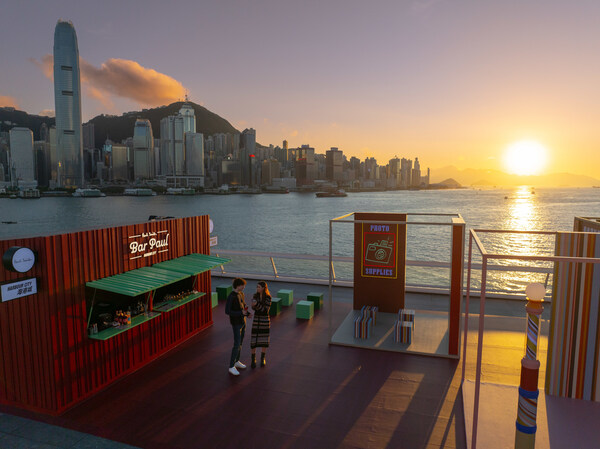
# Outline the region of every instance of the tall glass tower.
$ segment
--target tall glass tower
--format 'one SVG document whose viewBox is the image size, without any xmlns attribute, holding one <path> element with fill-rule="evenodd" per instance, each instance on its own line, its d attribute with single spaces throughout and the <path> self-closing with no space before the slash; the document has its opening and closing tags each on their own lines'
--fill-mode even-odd
<svg viewBox="0 0 600 449">
<path fill-rule="evenodd" d="M 59 20 L 56 25 L 54 37 L 54 77 L 57 153 L 56 182 L 59 187 L 84 187 L 83 166 L 83 150 L 82 137 L 80 73 L 77 37 L 73 25 L 70 21 Z"/>
<path fill-rule="evenodd" d="M 135 123 L 133 139 L 134 179 L 149 179 L 154 178 L 155 174 L 154 163 L 154 140 L 152 131 L 151 122 L 147 119 L 142 119 L 138 118 Z"/>
</svg>

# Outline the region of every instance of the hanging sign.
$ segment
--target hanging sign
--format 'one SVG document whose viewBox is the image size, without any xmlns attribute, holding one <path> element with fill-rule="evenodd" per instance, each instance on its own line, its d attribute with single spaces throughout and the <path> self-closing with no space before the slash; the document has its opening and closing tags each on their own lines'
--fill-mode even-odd
<svg viewBox="0 0 600 449">
<path fill-rule="evenodd" d="M 34 278 L 27 279 L 2 285 L 0 287 L 2 302 L 4 302 L 20 298 L 31 295 L 37 293 L 37 280 L 38 279 Z"/>
<path fill-rule="evenodd" d="M 167 229 L 155 232 L 145 232 L 137 235 L 129 236 L 127 243 L 129 260 L 152 256 L 161 253 L 168 251 L 170 233 Z"/>
<path fill-rule="evenodd" d="M 218 237 L 216 236 L 211 236 L 209 240 L 209 245 L 210 247 L 217 246 L 218 242 Z"/>
</svg>

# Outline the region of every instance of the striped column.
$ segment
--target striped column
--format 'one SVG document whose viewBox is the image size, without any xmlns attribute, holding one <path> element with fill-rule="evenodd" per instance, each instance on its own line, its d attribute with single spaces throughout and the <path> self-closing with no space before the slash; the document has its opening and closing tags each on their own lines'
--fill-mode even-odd
<svg viewBox="0 0 600 449">
<path fill-rule="evenodd" d="M 537 359 L 537 353 L 540 330 L 540 318 L 543 311 L 542 303 L 546 288 L 541 284 L 535 283 L 527 286 L 526 291 L 528 302 L 526 306 L 527 316 L 527 331 L 525 351 L 525 356 L 521 361 L 521 374 L 519 391 L 518 410 L 516 424 L 515 449 L 533 449 L 535 445 L 535 435 L 537 428 L 536 422 L 537 410 L 537 403 L 539 394 L 538 383 L 540 363 Z"/>
</svg>

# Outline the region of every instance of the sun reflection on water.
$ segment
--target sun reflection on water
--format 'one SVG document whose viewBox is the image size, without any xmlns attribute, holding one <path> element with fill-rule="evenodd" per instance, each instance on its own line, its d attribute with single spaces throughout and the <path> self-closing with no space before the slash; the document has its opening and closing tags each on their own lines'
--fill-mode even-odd
<svg viewBox="0 0 600 449">
<path fill-rule="evenodd" d="M 536 230 L 541 229 L 540 222 L 540 216 L 537 207 L 535 190 L 527 186 L 521 186 L 516 191 L 513 197 L 509 198 L 510 203 L 508 208 L 508 212 L 502 227 L 504 229 L 521 231 Z M 536 254 L 537 252 L 533 245 L 537 239 L 534 235 L 528 234 L 511 234 L 511 250 L 517 252 L 517 254 Z"/>
<path fill-rule="evenodd" d="M 542 213 L 535 189 L 529 186 L 520 186 L 509 196 L 504 199 L 508 202 L 505 218 L 501 221 L 501 229 L 520 231 L 537 231 L 543 229 L 542 222 Z M 492 246 L 495 252 L 503 254 L 531 256 L 532 255 L 551 255 L 553 246 L 552 238 L 546 235 L 511 233 L 497 235 L 497 239 Z M 546 276 L 542 273 L 510 272 L 499 272 L 495 274 L 499 281 L 506 286 L 518 289 L 530 282 L 544 282 Z M 494 262 L 501 265 L 532 266 L 548 266 L 548 264 L 514 260 L 498 260 Z"/>
</svg>

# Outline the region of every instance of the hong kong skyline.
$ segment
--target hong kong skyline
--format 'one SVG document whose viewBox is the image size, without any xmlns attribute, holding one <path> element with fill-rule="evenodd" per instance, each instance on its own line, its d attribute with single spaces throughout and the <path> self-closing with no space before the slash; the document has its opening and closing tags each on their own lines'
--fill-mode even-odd
<svg viewBox="0 0 600 449">
<path fill-rule="evenodd" d="M 592 2 L 516 1 L 475 3 L 464 1 L 426 0 L 406 2 L 327 2 L 225 1 L 205 4 L 183 1 L 169 2 L 42 2 L 9 0 L 0 17 L 2 71 L 0 75 L 0 106 L 11 106 L 35 114 L 54 114 L 52 39 L 57 20 L 71 20 L 77 31 L 81 69 L 83 122 L 99 114 L 119 114 L 189 98 L 230 121 L 236 129 L 255 128 L 258 143 L 279 145 L 286 139 L 293 148 L 307 143 L 322 153 L 332 146 L 361 159 L 372 156 L 383 162 L 395 157 L 418 158 L 434 169 L 447 165 L 465 168 L 500 170 L 521 174 L 566 172 L 596 177 L 600 167 L 599 90 L 595 87 L 600 76 L 598 27 L 600 4 Z M 522 147 L 541 158 L 514 158 L 507 167 L 505 159 L 509 147 L 519 141 L 535 142 L 537 146 Z M 538 163 L 537 171 L 526 169 Z"/>
</svg>

